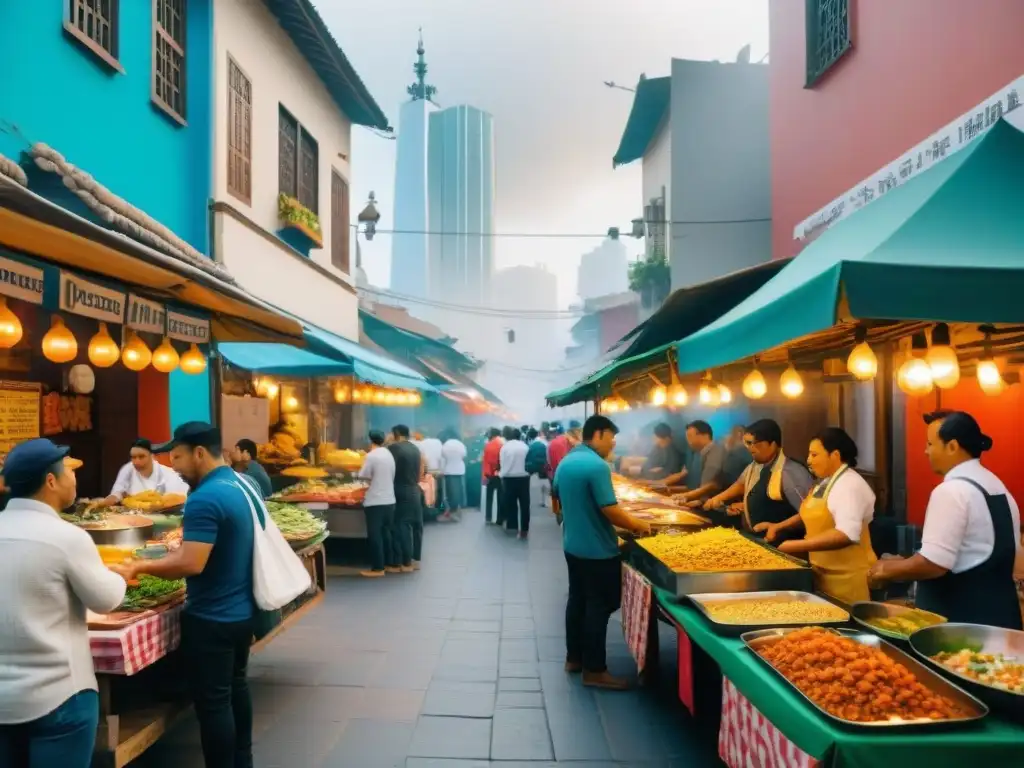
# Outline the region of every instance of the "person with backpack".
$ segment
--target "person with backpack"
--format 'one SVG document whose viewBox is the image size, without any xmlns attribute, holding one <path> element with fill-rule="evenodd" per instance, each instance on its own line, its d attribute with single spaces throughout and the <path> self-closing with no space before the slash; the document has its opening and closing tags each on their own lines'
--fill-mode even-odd
<svg viewBox="0 0 1024 768">
<path fill-rule="evenodd" d="M 535 428 L 530 428 L 527 434 L 528 450 L 526 460 L 526 470 L 531 476 L 536 475 L 539 482 L 539 506 L 544 509 L 547 505 L 546 500 L 550 492 L 550 484 L 548 480 L 547 465 L 548 461 L 547 457 L 548 445 L 546 441 Z"/>
</svg>

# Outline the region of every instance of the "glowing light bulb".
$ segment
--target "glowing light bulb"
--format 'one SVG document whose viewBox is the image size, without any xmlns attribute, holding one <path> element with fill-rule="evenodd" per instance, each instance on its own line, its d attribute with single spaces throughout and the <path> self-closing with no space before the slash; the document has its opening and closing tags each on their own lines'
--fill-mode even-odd
<svg viewBox="0 0 1024 768">
<path fill-rule="evenodd" d="M 202 374 L 207 368 L 207 362 L 206 358 L 196 344 L 192 343 L 189 349 L 180 358 L 180 368 L 183 373 L 194 375 Z"/>
<path fill-rule="evenodd" d="M 934 388 L 934 382 L 931 370 L 927 362 L 923 358 L 911 357 L 903 363 L 897 373 L 897 384 L 901 391 L 912 396 L 921 396 L 930 393 Z"/>
<path fill-rule="evenodd" d="M 180 359 L 179 354 L 173 346 L 168 338 L 165 336 L 160 345 L 153 351 L 152 362 L 154 369 L 162 373 L 170 373 L 178 367 Z"/>
<path fill-rule="evenodd" d="M 120 351 L 116 343 L 109 333 L 106 323 L 101 322 L 98 331 L 90 340 L 87 351 L 90 362 L 98 368 L 107 368 L 115 364 L 120 357 Z"/>
<path fill-rule="evenodd" d="M 1006 388 L 1006 384 L 997 365 L 993 359 L 989 358 L 983 360 L 978 363 L 976 372 L 978 383 L 984 393 L 988 395 L 998 395 Z"/>
<path fill-rule="evenodd" d="M 685 389 L 682 385 L 677 383 L 670 388 L 668 395 L 669 402 L 672 407 L 678 408 L 686 406 L 688 402 L 688 395 Z"/>
<path fill-rule="evenodd" d="M 77 340 L 59 316 L 53 316 L 51 323 L 51 328 L 44 336 L 42 340 L 42 351 L 45 357 L 55 363 L 65 363 L 74 360 L 77 355 L 78 349 Z"/>
<path fill-rule="evenodd" d="M 21 323 L 17 316 L 9 309 L 6 302 L 6 298 L 0 296 L 0 348 L 5 349 L 13 348 L 23 337 L 23 328 Z"/>
<path fill-rule="evenodd" d="M 957 356 L 952 347 L 948 345 L 937 345 L 929 348 L 925 359 L 930 369 L 935 386 L 945 390 L 955 387 L 960 379 L 960 368 Z"/>
<path fill-rule="evenodd" d="M 720 384 L 718 388 L 718 401 L 722 404 L 727 404 L 732 402 L 733 397 L 730 388 L 723 384 Z"/>
<path fill-rule="evenodd" d="M 799 397 L 804 392 L 804 384 L 799 373 L 792 364 L 783 372 L 780 378 L 780 390 L 785 397 L 792 399 Z"/>
<path fill-rule="evenodd" d="M 662 385 L 658 385 L 651 390 L 649 394 L 649 400 L 652 405 L 658 407 L 664 406 L 668 399 L 668 391 L 666 387 Z"/>
<path fill-rule="evenodd" d="M 709 405 L 713 404 L 713 395 L 711 387 L 707 381 L 701 383 L 699 390 L 698 397 L 700 404 Z"/>
<path fill-rule="evenodd" d="M 854 347 L 847 359 L 847 368 L 849 373 L 859 380 L 865 381 L 874 378 L 877 373 L 878 365 L 877 357 L 867 342 L 861 342 Z"/>
<path fill-rule="evenodd" d="M 767 385 L 764 376 L 758 369 L 753 369 L 745 378 L 742 384 L 742 391 L 745 397 L 755 400 L 763 398 L 767 392 Z"/>
</svg>

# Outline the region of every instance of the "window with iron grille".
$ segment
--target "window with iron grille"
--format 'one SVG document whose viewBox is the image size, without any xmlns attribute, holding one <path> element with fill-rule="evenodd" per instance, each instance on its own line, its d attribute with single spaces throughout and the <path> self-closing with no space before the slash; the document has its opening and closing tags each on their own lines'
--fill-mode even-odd
<svg viewBox="0 0 1024 768">
<path fill-rule="evenodd" d="M 117 67 L 118 54 L 119 12 L 119 0 L 66 0 L 66 14 L 64 26 L 68 33 L 107 63 Z"/>
<path fill-rule="evenodd" d="M 247 204 L 251 204 L 252 124 L 252 87 L 250 81 L 233 59 L 228 57 L 228 192 Z"/>
<path fill-rule="evenodd" d="M 154 0 L 153 57 L 153 100 L 162 109 L 179 122 L 184 123 L 186 118 L 185 86 L 186 46 L 186 0 Z"/>
<path fill-rule="evenodd" d="M 279 109 L 279 192 L 296 199 L 304 206 L 314 213 L 318 213 L 318 146 L 315 140 L 282 105 Z"/>
<path fill-rule="evenodd" d="M 850 0 L 806 0 L 806 85 L 811 86 L 835 64 L 852 46 L 849 12 Z"/>
<path fill-rule="evenodd" d="M 336 171 L 332 170 L 331 189 L 331 261 L 334 266 L 346 274 L 350 274 L 350 251 L 349 218 L 350 212 L 349 187 L 345 179 Z"/>
</svg>

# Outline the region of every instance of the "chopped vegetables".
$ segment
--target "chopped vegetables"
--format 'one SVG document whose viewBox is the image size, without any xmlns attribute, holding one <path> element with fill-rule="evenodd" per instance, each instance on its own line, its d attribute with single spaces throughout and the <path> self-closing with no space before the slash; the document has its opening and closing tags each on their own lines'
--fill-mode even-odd
<svg viewBox="0 0 1024 768">
<path fill-rule="evenodd" d="M 168 597 L 183 590 L 185 586 L 185 579 L 168 580 L 147 574 L 143 574 L 138 577 L 137 585 L 128 587 L 125 597 L 120 607 L 122 611 L 143 611 L 165 602 Z"/>
<path fill-rule="evenodd" d="M 992 654 L 978 653 L 967 648 L 956 652 L 943 652 L 931 657 L 933 661 L 967 678 L 996 688 L 1019 694 L 1024 694 L 1024 665 L 1014 657 L 1007 657 L 1000 653 Z"/>
<path fill-rule="evenodd" d="M 271 517 L 286 539 L 296 541 L 311 539 L 324 531 L 326 523 L 312 515 L 309 511 L 296 505 L 281 502 L 267 501 L 266 505 Z"/>
</svg>

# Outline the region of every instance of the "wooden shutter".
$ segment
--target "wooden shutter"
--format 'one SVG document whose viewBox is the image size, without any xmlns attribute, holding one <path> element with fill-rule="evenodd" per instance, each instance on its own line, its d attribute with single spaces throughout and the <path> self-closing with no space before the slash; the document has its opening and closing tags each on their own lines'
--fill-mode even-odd
<svg viewBox="0 0 1024 768">
<path fill-rule="evenodd" d="M 337 171 L 332 171 L 331 188 L 331 261 L 334 266 L 346 274 L 350 274 L 350 259 L 349 212 L 350 208 L 348 184 Z"/>
<path fill-rule="evenodd" d="M 304 130 L 300 126 L 299 136 L 298 200 L 307 208 L 314 213 L 319 214 L 318 203 L 318 147 L 315 140 Z"/>
<path fill-rule="evenodd" d="M 229 193 L 247 204 L 251 204 L 252 120 L 252 92 L 251 83 L 233 59 L 228 58 L 228 153 L 227 184 Z"/>
<path fill-rule="evenodd" d="M 296 172 L 298 133 L 298 126 L 296 121 L 282 106 L 279 110 L 279 192 L 290 197 L 297 198 L 297 176 Z"/>
</svg>

